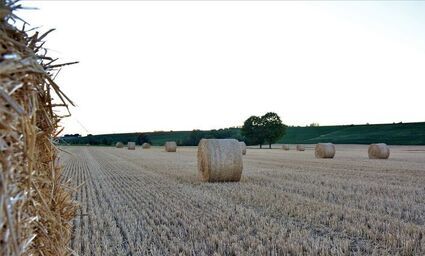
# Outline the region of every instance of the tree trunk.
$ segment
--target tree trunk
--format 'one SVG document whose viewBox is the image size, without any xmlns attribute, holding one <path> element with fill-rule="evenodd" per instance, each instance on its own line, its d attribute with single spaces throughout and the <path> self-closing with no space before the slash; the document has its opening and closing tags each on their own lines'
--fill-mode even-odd
<svg viewBox="0 0 425 256">
<path fill-rule="evenodd" d="M 271 149 L 271 142 L 269 145 L 269 149 Z"/>
<path fill-rule="evenodd" d="M 262 144 L 260 144 L 260 149 L 262 149 Z"/>
</svg>

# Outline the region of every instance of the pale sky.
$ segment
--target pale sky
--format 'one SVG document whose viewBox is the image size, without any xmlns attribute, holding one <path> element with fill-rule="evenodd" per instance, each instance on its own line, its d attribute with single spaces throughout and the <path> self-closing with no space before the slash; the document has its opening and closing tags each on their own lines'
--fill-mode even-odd
<svg viewBox="0 0 425 256">
<path fill-rule="evenodd" d="M 38 7 L 40 9 L 21 11 L 17 14 L 33 26 L 41 26 L 40 31 L 57 28 L 48 38 L 46 46 L 50 49 L 50 55 L 60 57 L 63 62 L 77 60 L 81 63 L 63 69 L 57 79 L 62 89 L 78 106 L 71 109 L 73 116 L 63 121 L 66 133 L 92 134 L 170 130 L 214 129 L 242 125 L 244 120 L 252 115 L 261 115 L 269 111 L 277 112 L 285 124 L 302 126 L 315 122 L 321 125 L 406 122 L 425 121 L 424 101 L 425 81 L 425 2 L 372 2 L 260 1 L 236 2 L 213 1 L 189 2 L 107 1 L 23 1 L 24 6 Z"/>
</svg>

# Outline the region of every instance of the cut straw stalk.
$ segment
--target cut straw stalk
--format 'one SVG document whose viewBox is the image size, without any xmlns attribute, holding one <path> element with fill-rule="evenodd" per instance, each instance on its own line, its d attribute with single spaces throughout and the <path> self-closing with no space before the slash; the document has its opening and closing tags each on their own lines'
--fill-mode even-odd
<svg viewBox="0 0 425 256">
<path fill-rule="evenodd" d="M 60 132 L 59 123 L 61 118 L 53 110 L 53 106 L 61 106 L 68 107 L 68 103 L 73 104 L 60 89 L 51 76 L 55 73 L 61 64 L 51 66 L 51 62 L 42 62 L 50 59 L 44 50 L 42 41 L 49 32 L 42 35 L 36 33 L 31 37 L 24 31 L 18 29 L 9 23 L 10 17 L 16 17 L 11 13 L 21 6 L 14 1 L 0 1 L 0 42 L 7 47 L 0 47 L 0 56 L 4 56 L 0 63 L 0 152 L 1 187 L 0 200 L 0 255 L 68 255 L 71 251 L 67 248 L 71 235 L 71 221 L 75 215 L 76 205 L 71 198 L 69 191 L 61 180 L 62 175 L 58 159 L 58 150 L 52 143 L 54 137 Z M 61 102 L 53 104 L 51 92 L 55 92 Z"/>
</svg>

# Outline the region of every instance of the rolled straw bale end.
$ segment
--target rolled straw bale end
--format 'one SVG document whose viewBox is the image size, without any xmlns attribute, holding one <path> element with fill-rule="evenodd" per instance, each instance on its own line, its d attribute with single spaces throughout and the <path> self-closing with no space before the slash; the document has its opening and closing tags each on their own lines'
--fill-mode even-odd
<svg viewBox="0 0 425 256">
<path fill-rule="evenodd" d="M 123 148 L 124 146 L 125 145 L 121 142 L 117 142 L 115 146 L 117 147 L 115 148 Z"/>
<path fill-rule="evenodd" d="M 288 151 L 286 150 L 290 150 L 290 149 L 289 145 L 285 144 L 283 144 L 282 147 L 282 149 Z"/>
<path fill-rule="evenodd" d="M 242 142 L 239 142 L 241 149 L 242 155 L 246 155 L 247 150 L 247 146 L 246 146 L 245 142 L 241 141 Z"/>
<path fill-rule="evenodd" d="M 142 144 L 142 148 L 145 149 L 149 149 L 151 146 L 151 144 L 145 142 L 145 143 Z"/>
<path fill-rule="evenodd" d="M 136 145 L 135 142 L 128 142 L 127 146 L 128 148 L 128 150 L 135 150 Z"/>
<path fill-rule="evenodd" d="M 177 146 L 177 145 L 175 141 L 167 141 L 165 144 L 165 151 L 168 152 L 176 152 Z"/>
<path fill-rule="evenodd" d="M 296 150 L 299 151 L 305 151 L 305 149 L 304 145 L 299 144 L 296 146 Z"/>
<path fill-rule="evenodd" d="M 243 167 L 241 147 L 238 141 L 234 139 L 202 139 L 198 146 L 197 158 L 198 160 L 198 170 L 199 176 L 202 181 L 213 182 L 240 181 Z"/>
<path fill-rule="evenodd" d="M 379 143 L 375 144 L 371 144 L 368 149 L 368 153 L 369 159 L 388 159 L 390 155 L 390 149 L 388 145 L 384 143 Z"/>
<path fill-rule="evenodd" d="M 331 143 L 318 143 L 315 148 L 315 157 L 318 158 L 334 158 L 336 152 L 335 147 L 335 145 Z"/>
</svg>

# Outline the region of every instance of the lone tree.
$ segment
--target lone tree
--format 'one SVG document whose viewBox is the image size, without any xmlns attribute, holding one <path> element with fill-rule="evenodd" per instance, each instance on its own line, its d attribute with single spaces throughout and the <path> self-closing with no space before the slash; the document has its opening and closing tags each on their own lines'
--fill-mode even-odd
<svg viewBox="0 0 425 256">
<path fill-rule="evenodd" d="M 286 126 L 282 122 L 279 116 L 276 113 L 270 112 L 260 117 L 256 116 L 251 116 L 245 121 L 243 126 L 241 130 L 242 135 L 247 139 L 247 143 L 251 145 L 259 144 L 261 149 L 263 144 L 267 142 L 270 149 L 272 144 L 274 143 L 285 134 L 286 130 Z"/>
<path fill-rule="evenodd" d="M 250 145 L 254 145 L 259 144 L 261 149 L 262 148 L 262 144 L 264 144 L 265 139 L 263 135 L 263 122 L 262 122 L 260 117 L 255 116 L 251 116 L 245 121 L 243 126 L 241 130 L 242 135 L 246 138 L 248 144 Z"/>
<path fill-rule="evenodd" d="M 272 112 L 267 113 L 261 117 L 262 126 L 264 130 L 263 137 L 264 135 L 265 141 L 269 144 L 269 148 L 271 148 L 271 144 L 275 143 L 281 137 L 286 134 L 286 127 L 282 122 L 280 118 L 277 114 Z"/>
</svg>

